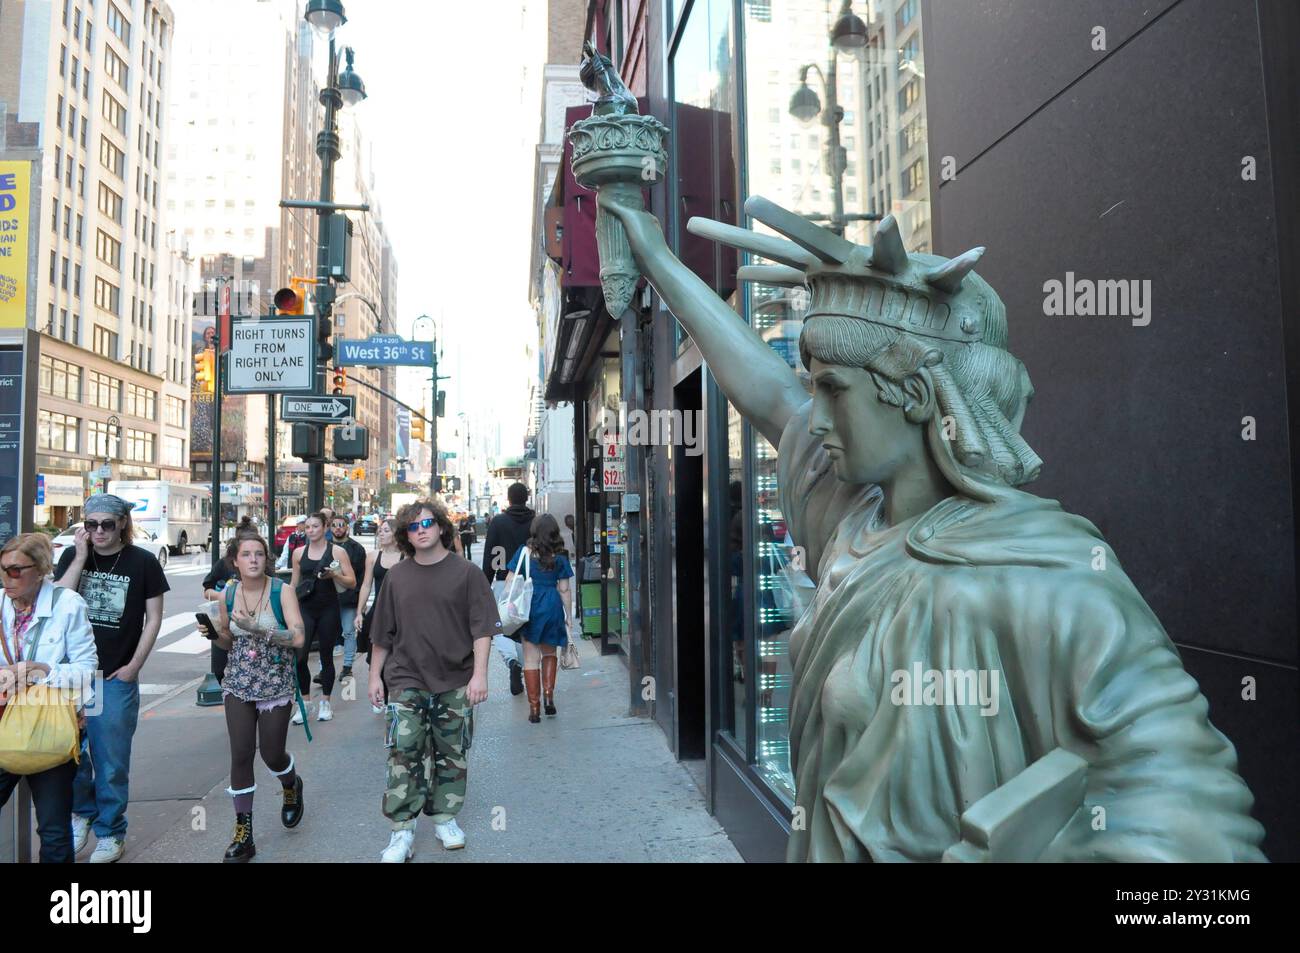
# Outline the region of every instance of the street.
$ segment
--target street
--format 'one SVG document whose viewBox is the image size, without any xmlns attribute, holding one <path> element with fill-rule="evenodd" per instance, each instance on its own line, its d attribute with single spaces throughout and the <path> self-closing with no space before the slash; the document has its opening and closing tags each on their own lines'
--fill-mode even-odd
<svg viewBox="0 0 1300 953">
<path fill-rule="evenodd" d="M 526 699 L 509 695 L 504 665 L 494 656 L 490 669 L 490 696 L 476 711 L 468 800 L 459 820 L 469 839 L 465 851 L 443 852 L 427 823 L 417 833 L 414 861 L 740 862 L 740 857 L 719 825 L 706 811 L 703 794 L 689 770 L 675 760 L 652 720 L 626 717 L 626 670 L 616 657 L 601 658 L 592 644 L 583 644 L 583 668 L 559 675 L 556 700 L 560 715 L 533 726 L 526 721 Z M 195 693 L 209 667 L 209 643 L 195 632 L 193 610 L 202 599 L 200 584 L 210 565 L 207 554 L 173 557 L 165 573 L 170 584 L 161 635 L 141 674 L 141 715 L 133 749 L 126 863 L 219 862 L 232 833 L 233 813 L 228 794 L 229 753 L 223 707 L 198 708 Z M 314 740 L 308 744 L 302 727 L 291 726 L 289 744 L 305 783 L 306 817 L 296 830 L 280 827 L 278 785 L 259 760 L 254 829 L 258 862 L 372 862 L 387 843 L 389 824 L 379 811 L 385 771 L 384 722 L 363 698 L 367 666 L 358 658 L 354 695 L 347 682 L 335 689 L 333 722 L 309 722 Z M 0 856 L 12 857 L 12 814 L 5 808 Z M 84 863 L 94 846 L 93 835 L 77 860 Z"/>
</svg>

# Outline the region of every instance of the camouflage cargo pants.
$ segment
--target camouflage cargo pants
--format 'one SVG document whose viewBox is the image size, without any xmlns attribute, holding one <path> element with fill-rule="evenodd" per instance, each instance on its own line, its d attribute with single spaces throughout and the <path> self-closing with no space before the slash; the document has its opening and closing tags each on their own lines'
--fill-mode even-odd
<svg viewBox="0 0 1300 953">
<path fill-rule="evenodd" d="M 383 814 L 393 822 L 394 829 L 412 826 L 427 802 L 434 812 L 433 818 L 438 824 L 452 819 L 464 804 L 467 781 L 467 752 L 471 743 L 473 711 L 467 697 L 467 688 L 438 693 L 405 689 L 394 699 L 389 713 L 387 787 L 383 799 Z"/>
</svg>

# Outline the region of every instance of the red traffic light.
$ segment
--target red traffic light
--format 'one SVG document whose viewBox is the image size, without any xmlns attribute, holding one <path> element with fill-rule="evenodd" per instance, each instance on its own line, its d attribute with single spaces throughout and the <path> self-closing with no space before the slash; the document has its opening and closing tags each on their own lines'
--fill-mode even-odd
<svg viewBox="0 0 1300 953">
<path fill-rule="evenodd" d="M 279 313 L 299 315 L 303 313 L 305 302 L 303 296 L 294 288 L 282 288 L 275 293 L 273 300 L 275 308 Z"/>
</svg>

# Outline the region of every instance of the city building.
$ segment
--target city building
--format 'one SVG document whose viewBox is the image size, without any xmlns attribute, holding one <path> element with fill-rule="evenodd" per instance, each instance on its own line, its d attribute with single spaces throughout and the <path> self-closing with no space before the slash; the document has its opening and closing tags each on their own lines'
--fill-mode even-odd
<svg viewBox="0 0 1300 953">
<path fill-rule="evenodd" d="M 188 312 L 175 308 L 169 271 L 173 263 L 164 208 L 165 97 L 173 64 L 173 14 L 167 3 L 150 0 L 66 0 L 53 3 L 8 3 L 0 11 L 0 110 L 4 113 L 4 150 L 22 149 L 32 156 L 32 194 L 38 197 L 27 250 L 37 279 L 28 325 L 38 332 L 39 362 L 36 457 L 37 479 L 49 489 L 33 515 L 36 524 L 63 526 L 77 518 L 83 496 L 112 479 L 179 478 L 187 470 L 188 369 L 183 345 L 189 334 Z"/>
<path fill-rule="evenodd" d="M 196 263 L 198 286 L 193 300 L 194 326 L 185 343 L 190 355 L 203 352 L 219 309 L 217 279 L 230 279 L 232 314 L 267 313 L 275 291 L 293 276 L 308 277 L 315 275 L 315 215 L 278 206 L 282 198 L 314 198 L 319 173 L 313 146 L 319 125 L 318 85 L 313 68 L 314 34 L 302 20 L 299 0 L 178 0 L 177 61 L 170 99 L 167 213 Z M 258 488 L 253 500 L 246 491 L 222 494 L 225 518 L 265 504 L 269 439 L 267 398 L 255 395 L 227 395 L 222 401 L 222 483 Z M 193 391 L 191 466 L 195 481 L 211 483 L 212 396 L 199 385 Z M 276 507 L 281 515 L 306 509 L 306 480 L 280 466 Z M 290 462 L 290 427 L 277 420 L 276 457 Z"/>
<path fill-rule="evenodd" d="M 1235 745 L 1271 860 L 1296 859 L 1297 716 L 1291 681 L 1296 663 L 1296 393 L 1284 383 L 1300 368 L 1296 284 L 1285 263 L 1296 260 L 1294 93 L 1288 58 L 1297 41 L 1297 18 L 1267 4 L 1231 9 L 1197 0 L 1124 8 L 1085 1 L 1070 18 L 1017 15 L 1017 4 L 969 5 L 907 0 L 699 0 L 683 5 L 587 2 L 583 23 L 648 111 L 671 128 L 669 175 L 649 199 L 676 254 L 796 370 L 806 296 L 736 278 L 746 258 L 685 230 L 692 215 L 761 229 L 743 213 L 745 199 L 758 194 L 867 244 L 879 216 L 893 214 L 909 250 L 951 255 L 986 245 L 980 271 L 1006 302 L 1013 349 L 1040 387 L 1022 431 L 1047 464 L 1032 490 L 1096 521 L 1169 634 L 1209 702 L 1211 718 Z M 559 271 L 560 321 L 542 332 L 546 398 L 571 403 L 587 505 L 579 507 L 579 554 L 606 557 L 620 588 L 600 600 L 598 629 L 628 657 L 630 711 L 643 700 L 680 759 L 699 764 L 710 807 L 747 860 L 780 860 L 795 816 L 790 758 L 791 634 L 801 594 L 795 534 L 781 510 L 775 449 L 737 416 L 695 346 L 652 292 L 640 300 L 633 377 L 621 373 L 617 322 L 600 301 L 591 194 L 574 183 L 566 150 L 540 235 Z M 605 490 L 598 429 L 605 410 L 618 406 L 655 408 L 698 421 L 695 448 L 680 439 L 627 450 L 627 487 L 643 486 L 640 514 L 621 513 L 621 495 Z M 1051 315 L 1044 282 L 1069 276 L 1151 279 L 1158 313 L 1104 318 Z M 638 514 L 644 569 L 623 580 L 618 539 Z M 1269 414 L 1270 439 L 1254 438 L 1255 408 L 1288 406 L 1288 422 Z M 586 620 L 601 587 L 583 583 Z M 1154 148 L 1194 140 L 1202 149 Z M 586 113 L 570 107 L 566 127 Z"/>
</svg>

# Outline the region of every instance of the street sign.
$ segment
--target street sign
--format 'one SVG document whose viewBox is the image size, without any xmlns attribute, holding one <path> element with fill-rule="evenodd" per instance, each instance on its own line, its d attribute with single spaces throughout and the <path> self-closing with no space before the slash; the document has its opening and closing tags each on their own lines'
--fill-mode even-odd
<svg viewBox="0 0 1300 953">
<path fill-rule="evenodd" d="M 224 389 L 227 394 L 287 393 L 310 393 L 315 389 L 316 343 L 313 316 L 233 318 Z"/>
<path fill-rule="evenodd" d="M 328 395 L 294 396 L 285 395 L 282 399 L 281 410 L 281 419 L 285 421 L 331 424 L 341 424 L 349 418 L 355 418 L 355 396 L 332 396 Z"/>
<path fill-rule="evenodd" d="M 335 364 L 341 366 L 431 366 L 433 359 L 433 342 L 405 340 L 395 335 L 374 335 L 364 340 L 343 339 L 338 342 Z"/>
</svg>

